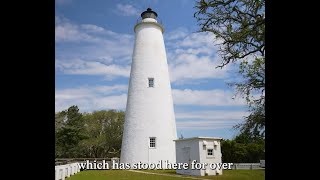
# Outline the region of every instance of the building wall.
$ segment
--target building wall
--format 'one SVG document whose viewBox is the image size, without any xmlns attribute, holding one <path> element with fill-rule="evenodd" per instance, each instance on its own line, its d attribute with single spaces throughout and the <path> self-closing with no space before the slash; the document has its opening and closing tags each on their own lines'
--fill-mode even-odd
<svg viewBox="0 0 320 180">
<path fill-rule="evenodd" d="M 189 163 L 189 168 L 191 169 L 185 170 L 181 169 L 183 170 L 177 169 L 176 172 L 178 174 L 185 174 L 189 175 L 200 176 L 200 171 L 198 170 L 192 170 L 191 167 L 191 163 L 194 159 L 195 160 L 198 162 L 200 161 L 199 150 L 199 144 L 197 139 L 192 139 L 194 140 L 176 141 L 176 159 L 177 163 Z M 185 149 L 188 148 L 190 149 L 190 153 L 189 158 L 187 156 L 186 158 Z"/>
<path fill-rule="evenodd" d="M 191 163 L 194 159 L 195 160 L 199 163 L 221 163 L 221 156 L 222 158 L 221 152 L 221 148 L 219 140 L 213 140 L 195 139 L 191 139 L 189 140 L 180 140 L 176 141 L 176 159 L 177 163 L 190 163 L 189 167 L 191 168 Z M 208 165 L 207 169 L 203 170 L 193 169 L 195 170 L 189 169 L 191 170 L 183 170 L 177 169 L 176 172 L 178 174 L 183 174 L 197 176 L 205 176 L 205 172 L 208 175 L 216 175 L 216 170 L 212 170 Z M 190 161 L 187 160 L 186 155 L 183 150 L 187 148 L 190 148 Z M 207 151 L 208 147 L 213 149 L 213 157 L 207 156 Z M 214 149 L 214 141 L 217 141 L 218 145 Z M 202 146 L 204 145 L 203 141 L 204 141 L 208 142 L 206 146 Z M 222 170 L 220 170 L 220 175 L 222 174 Z"/>
<path fill-rule="evenodd" d="M 203 140 L 202 139 L 198 141 L 199 144 L 200 160 L 201 163 L 209 163 L 207 164 L 216 163 L 220 163 L 222 162 L 222 158 L 220 142 L 219 140 Z M 211 169 L 208 165 L 206 169 L 207 170 L 201 170 L 201 176 L 204 176 L 206 172 L 209 175 L 216 175 L 216 170 Z M 207 149 L 213 149 L 213 156 L 208 156 Z M 214 146 L 214 141 L 215 141 L 219 144 L 215 147 Z M 207 145 L 204 146 L 204 141 L 206 141 Z M 222 168 L 219 173 L 221 176 L 222 172 Z"/>
<path fill-rule="evenodd" d="M 161 27 L 155 23 L 153 19 L 143 19 L 148 22 L 138 24 L 135 28 L 135 41 L 132 60 L 127 102 L 124 129 L 121 152 L 120 162 L 129 163 L 136 163 L 140 162 L 147 163 L 156 163 L 160 160 L 168 160 L 175 163 L 175 146 L 174 141 L 177 137 L 176 132 L 176 128 L 171 89 L 165 47 Z M 149 137 L 156 137 L 156 149 L 149 149 Z M 154 78 L 155 88 L 148 87 L 148 78 Z"/>
</svg>

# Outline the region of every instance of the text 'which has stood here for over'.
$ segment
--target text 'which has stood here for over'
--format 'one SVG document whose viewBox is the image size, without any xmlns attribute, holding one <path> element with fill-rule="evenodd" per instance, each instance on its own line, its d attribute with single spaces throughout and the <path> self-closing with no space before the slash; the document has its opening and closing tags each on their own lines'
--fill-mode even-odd
<svg viewBox="0 0 320 180">
<path fill-rule="evenodd" d="M 142 162 L 130 164 L 131 163 L 118 163 L 112 160 L 111 167 L 109 167 L 109 163 L 104 160 L 100 162 L 95 161 L 91 162 L 88 160 L 87 161 L 80 163 L 78 163 L 79 168 L 82 169 L 88 169 L 86 170 L 95 169 L 118 169 L 122 170 L 129 169 L 177 169 L 181 170 L 184 169 L 184 170 L 191 169 L 208 169 L 206 168 L 215 169 L 231 169 L 232 164 L 234 163 L 200 163 L 195 160 L 194 160 L 189 163 L 171 163 L 168 161 L 160 161 L 157 163 L 142 163 Z"/>
</svg>

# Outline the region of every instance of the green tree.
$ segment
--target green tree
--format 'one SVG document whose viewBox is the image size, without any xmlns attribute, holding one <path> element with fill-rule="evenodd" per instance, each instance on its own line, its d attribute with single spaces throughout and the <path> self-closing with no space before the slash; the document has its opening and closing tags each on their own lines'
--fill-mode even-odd
<svg viewBox="0 0 320 180">
<path fill-rule="evenodd" d="M 246 159 L 248 152 L 245 144 L 237 143 L 236 142 L 233 150 L 234 156 L 233 154 L 234 158 L 234 162 L 237 163 L 244 163 L 248 161 Z"/>
<path fill-rule="evenodd" d="M 71 106 L 65 111 L 59 113 L 60 117 L 57 119 L 62 119 L 64 120 L 60 129 L 57 130 L 56 135 L 56 156 L 59 157 L 71 158 L 76 157 L 79 155 L 78 148 L 77 149 L 78 144 L 81 140 L 85 138 L 82 131 L 84 130 L 84 125 L 82 117 L 82 115 L 79 111 L 78 107 L 76 106 Z"/>
<path fill-rule="evenodd" d="M 59 132 L 57 131 L 61 130 L 62 126 L 63 128 L 65 124 L 66 112 L 64 111 L 56 113 L 55 114 L 55 132 Z"/>
<path fill-rule="evenodd" d="M 256 163 L 260 161 L 258 160 L 262 160 L 265 159 L 265 151 L 264 153 L 265 147 L 264 142 L 260 141 L 262 142 L 256 143 L 250 143 L 246 145 L 247 152 L 246 157 L 246 162 L 251 163 Z"/>
<path fill-rule="evenodd" d="M 55 156 L 57 157 L 61 157 L 63 155 L 63 151 L 61 147 L 59 142 L 57 140 L 57 134 L 62 128 L 63 126 L 64 128 L 65 123 L 65 119 L 66 115 L 65 111 L 63 111 L 61 112 L 55 113 L 55 133 L 56 137 L 55 144 Z"/>
<path fill-rule="evenodd" d="M 264 93 L 265 87 L 265 10 L 265 0 L 200 0 L 196 2 L 196 11 L 194 15 L 200 27 L 200 32 L 208 32 L 214 34 L 218 42 L 219 48 L 218 52 L 222 58 L 222 63 L 217 67 L 222 68 L 231 63 L 239 65 L 239 70 L 238 72 L 242 78 L 242 80 L 228 84 L 236 88 L 238 94 L 245 98 L 249 106 L 250 115 L 245 118 L 245 123 L 237 125 L 236 128 L 239 128 L 241 133 L 248 133 L 253 138 L 260 137 L 264 137 L 265 119 L 265 97 Z"/>
<path fill-rule="evenodd" d="M 66 110 L 56 113 L 55 121 L 56 141 L 56 158 L 72 158 L 79 157 L 96 158 L 119 157 L 121 148 L 124 119 L 124 111 L 108 110 L 95 111 L 91 113 L 80 113 L 77 106 L 71 106 Z"/>
<path fill-rule="evenodd" d="M 83 153 L 83 156 L 88 157 L 103 157 L 118 156 L 119 158 L 120 153 L 122 136 L 124 120 L 124 112 L 120 111 L 110 110 L 106 111 L 105 109 L 100 111 L 94 111 L 93 113 L 89 113 L 84 115 L 85 127 L 85 133 L 88 138 L 80 142 L 80 147 Z"/>
<path fill-rule="evenodd" d="M 247 132 L 241 132 L 243 133 L 239 133 L 234 139 L 235 142 L 238 143 L 246 144 L 253 143 L 261 143 L 259 142 L 264 141 L 264 139 L 263 138 L 258 136 L 257 137 L 253 137 L 252 138 L 251 133 Z"/>
<path fill-rule="evenodd" d="M 221 148 L 222 158 L 222 162 L 229 163 L 234 163 L 235 159 L 234 152 L 235 141 L 231 140 L 227 140 L 229 139 L 225 140 L 221 140 Z"/>
<path fill-rule="evenodd" d="M 106 152 L 113 156 L 118 156 L 119 158 L 120 154 L 121 146 L 122 142 L 123 128 L 125 116 L 125 113 L 123 112 L 118 112 L 114 110 L 110 110 L 112 111 L 109 111 L 110 115 L 110 118 L 109 123 L 106 123 L 105 126 L 106 137 L 108 145 L 108 148 Z"/>
<path fill-rule="evenodd" d="M 265 159 L 265 143 L 264 139 L 260 138 L 254 139 L 254 140 L 247 135 L 249 134 L 245 134 L 241 133 L 233 139 L 231 140 L 222 140 L 221 142 L 222 160 L 223 162 L 236 163 L 258 163 L 259 161 L 260 160 Z"/>
</svg>

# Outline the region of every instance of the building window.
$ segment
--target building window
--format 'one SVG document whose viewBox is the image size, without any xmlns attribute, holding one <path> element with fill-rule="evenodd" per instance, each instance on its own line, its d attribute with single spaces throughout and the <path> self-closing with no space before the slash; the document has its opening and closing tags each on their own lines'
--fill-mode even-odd
<svg viewBox="0 0 320 180">
<path fill-rule="evenodd" d="M 209 156 L 213 156 L 213 149 L 207 149 L 207 155 Z"/>
<path fill-rule="evenodd" d="M 149 87 L 154 87 L 154 78 L 148 78 L 148 83 Z"/>
<path fill-rule="evenodd" d="M 149 142 L 149 147 L 152 148 L 156 148 L 156 138 L 154 137 L 150 137 Z"/>
</svg>

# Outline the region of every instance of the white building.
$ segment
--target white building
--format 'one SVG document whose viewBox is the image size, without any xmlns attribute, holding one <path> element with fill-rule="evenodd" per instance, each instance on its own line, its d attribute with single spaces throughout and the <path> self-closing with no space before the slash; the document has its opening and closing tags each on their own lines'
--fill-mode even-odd
<svg viewBox="0 0 320 180">
<path fill-rule="evenodd" d="M 189 163 L 188 169 L 177 169 L 176 172 L 178 174 L 182 174 L 198 176 L 213 175 L 222 175 L 222 169 L 214 168 L 210 168 L 209 164 L 216 163 L 222 163 L 222 158 L 220 142 L 222 138 L 210 137 L 196 137 L 192 138 L 188 138 L 175 140 L 176 146 L 176 163 Z M 191 163 L 194 159 L 198 163 L 206 163 L 209 165 L 204 169 L 192 169 Z"/>
<path fill-rule="evenodd" d="M 120 163 L 158 163 L 160 160 L 175 163 L 175 145 L 174 140 L 177 139 L 175 119 L 168 68 L 166 53 L 163 37 L 164 29 L 161 24 L 156 21 L 157 13 L 149 8 L 141 14 L 142 20 L 134 26 L 135 37 L 135 41 L 132 60 L 125 118 L 124 130 L 121 150 Z"/>
</svg>

